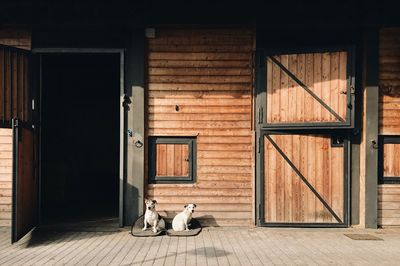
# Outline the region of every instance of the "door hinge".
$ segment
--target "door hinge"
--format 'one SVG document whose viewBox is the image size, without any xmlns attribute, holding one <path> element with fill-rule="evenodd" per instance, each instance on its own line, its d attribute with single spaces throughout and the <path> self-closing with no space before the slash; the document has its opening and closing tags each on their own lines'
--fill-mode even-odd
<svg viewBox="0 0 400 266">
<path fill-rule="evenodd" d="M 263 122 L 263 107 L 259 107 L 258 110 L 258 124 L 262 124 Z"/>
<path fill-rule="evenodd" d="M 32 104 L 31 102 L 32 106 L 32 110 L 35 110 L 35 101 L 36 100 L 32 99 Z"/>
<path fill-rule="evenodd" d="M 355 90 L 354 86 L 351 85 L 350 88 L 350 92 L 353 96 L 355 94 Z"/>
<path fill-rule="evenodd" d="M 128 111 L 129 111 L 129 106 L 132 102 L 129 96 L 125 94 L 123 99 L 122 106 L 122 107 Z"/>
</svg>

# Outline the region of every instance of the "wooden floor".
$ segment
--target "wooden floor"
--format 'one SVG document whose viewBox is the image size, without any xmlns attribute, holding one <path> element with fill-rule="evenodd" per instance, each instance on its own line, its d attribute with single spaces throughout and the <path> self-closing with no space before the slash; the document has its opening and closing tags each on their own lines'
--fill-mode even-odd
<svg viewBox="0 0 400 266">
<path fill-rule="evenodd" d="M 361 233 L 356 230 L 330 229 L 272 229 L 258 228 L 254 229 L 244 228 L 207 228 L 197 237 L 180 238 L 164 236 L 152 238 L 137 238 L 130 235 L 127 230 L 85 231 L 56 231 L 50 230 L 33 232 L 31 236 L 23 238 L 18 244 L 10 245 L 10 233 L 8 229 L 0 228 L 0 265 L 141 265 L 270 265 L 275 264 L 298 265 L 347 265 L 351 264 L 362 265 L 398 265 L 400 260 L 400 230 L 374 230 L 361 232 L 380 237 L 384 241 L 358 240 L 353 240 L 343 235 L 350 233 Z"/>
</svg>

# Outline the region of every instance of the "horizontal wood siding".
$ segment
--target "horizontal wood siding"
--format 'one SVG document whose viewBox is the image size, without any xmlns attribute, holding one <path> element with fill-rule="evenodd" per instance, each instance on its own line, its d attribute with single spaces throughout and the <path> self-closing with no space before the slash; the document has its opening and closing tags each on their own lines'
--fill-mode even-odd
<svg viewBox="0 0 400 266">
<path fill-rule="evenodd" d="M 12 190 L 12 130 L 10 129 L 0 128 L 0 226 L 11 226 Z"/>
<path fill-rule="evenodd" d="M 379 116 L 380 126 L 380 134 L 391 135 L 400 135 L 400 36 L 400 28 L 385 28 L 380 30 L 379 70 L 380 100 L 380 112 Z"/>
<path fill-rule="evenodd" d="M 383 185 L 379 185 L 378 192 L 378 224 L 383 227 L 391 227 L 393 226 L 400 227 L 400 184 L 385 184 Z"/>
<path fill-rule="evenodd" d="M 147 132 L 149 136 L 197 136 L 197 179 L 195 184 L 152 184 L 147 186 L 147 196 L 156 199 L 158 203 L 157 210 L 171 218 L 182 210 L 184 205 L 192 202 L 198 204 L 195 216 L 200 219 L 204 225 L 234 226 L 251 224 L 252 220 L 252 124 L 252 73 L 253 31 L 241 29 L 187 29 L 156 29 L 156 38 L 148 39 L 148 115 Z"/>
<path fill-rule="evenodd" d="M 326 53 L 317 53 L 297 54 L 272 56 L 278 61 L 304 84 L 317 96 L 344 120 L 346 120 L 347 98 L 346 94 L 347 86 L 347 52 L 328 52 Z M 268 56 L 267 63 L 267 123 L 293 123 L 316 122 L 338 122 L 339 120 L 335 117 L 299 85 L 295 80 L 290 77 L 274 62 Z"/>
<path fill-rule="evenodd" d="M 0 25 L 0 44 L 16 47 L 21 49 L 30 50 L 31 48 L 31 32 L 30 28 L 22 26 L 4 25 Z"/>
<path fill-rule="evenodd" d="M 384 28 L 380 30 L 379 73 L 380 98 L 379 103 L 379 132 L 383 135 L 400 135 L 400 36 L 400 28 Z M 383 227 L 400 226 L 400 184 L 386 184 L 384 185 L 379 185 L 378 192 L 378 225 Z M 385 144 L 384 150 L 383 167 L 383 175 L 389 177 L 400 176 L 400 149 L 398 144 Z"/>
<path fill-rule="evenodd" d="M 264 138 L 264 174 L 265 222 L 270 223 L 339 223 L 334 217 L 293 169 L 267 138 Z M 300 135 L 270 135 L 271 138 L 293 164 L 342 221 L 344 220 L 343 206 L 344 202 L 344 147 L 331 147 L 331 138 L 328 136 Z"/>
</svg>

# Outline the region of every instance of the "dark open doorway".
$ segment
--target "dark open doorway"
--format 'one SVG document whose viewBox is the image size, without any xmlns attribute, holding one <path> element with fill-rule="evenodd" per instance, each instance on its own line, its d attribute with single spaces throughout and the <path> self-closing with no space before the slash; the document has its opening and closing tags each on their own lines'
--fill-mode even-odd
<svg viewBox="0 0 400 266">
<path fill-rule="evenodd" d="M 41 102 L 41 209 L 42 223 L 96 220 L 106 218 L 118 218 L 119 204 L 120 127 L 120 54 L 87 53 L 65 53 L 63 54 L 43 54 L 41 62 L 41 89 L 42 93 Z"/>
</svg>

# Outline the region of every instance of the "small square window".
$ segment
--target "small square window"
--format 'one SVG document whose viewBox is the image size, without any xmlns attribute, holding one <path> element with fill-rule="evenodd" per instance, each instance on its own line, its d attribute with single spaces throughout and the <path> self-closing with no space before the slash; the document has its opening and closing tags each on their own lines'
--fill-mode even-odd
<svg viewBox="0 0 400 266">
<path fill-rule="evenodd" d="M 149 183 L 194 183 L 195 181 L 196 145 L 196 138 L 182 137 L 149 137 Z"/>
<path fill-rule="evenodd" d="M 380 136 L 379 149 L 379 183 L 398 184 L 400 183 L 400 136 Z"/>
</svg>

